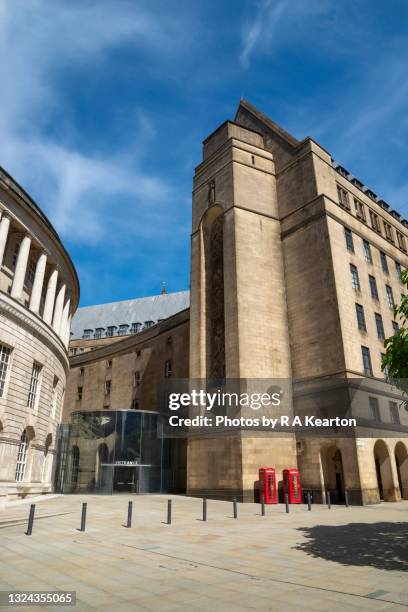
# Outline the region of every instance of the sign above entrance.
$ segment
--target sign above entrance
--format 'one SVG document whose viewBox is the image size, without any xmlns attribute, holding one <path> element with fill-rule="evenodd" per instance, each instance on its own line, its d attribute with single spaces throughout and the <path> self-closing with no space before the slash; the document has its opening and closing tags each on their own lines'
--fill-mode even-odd
<svg viewBox="0 0 408 612">
<path fill-rule="evenodd" d="M 133 460 L 118 460 L 120 461 L 115 461 L 114 465 L 117 466 L 138 466 L 139 464 L 140 463 L 136 460 L 132 461 Z"/>
</svg>

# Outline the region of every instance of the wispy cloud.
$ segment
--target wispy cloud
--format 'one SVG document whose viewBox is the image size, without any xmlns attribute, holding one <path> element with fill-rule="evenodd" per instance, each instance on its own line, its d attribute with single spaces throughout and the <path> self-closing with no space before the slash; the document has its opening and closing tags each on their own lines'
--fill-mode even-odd
<svg viewBox="0 0 408 612">
<path fill-rule="evenodd" d="M 1 99 L 0 128 L 0 163 L 26 186 L 31 184 L 39 201 L 63 236 L 69 236 L 72 242 L 97 242 L 108 236 L 120 218 L 125 220 L 131 212 L 133 234 L 149 231 L 150 224 L 143 226 L 146 207 L 153 218 L 172 188 L 161 178 L 143 169 L 143 151 L 156 137 L 155 127 L 144 110 L 137 113 L 131 143 L 121 143 L 108 152 L 99 150 L 88 143 L 86 147 L 79 145 L 79 128 L 70 117 L 71 110 L 64 96 L 63 78 L 76 70 L 89 71 L 97 63 L 99 69 L 115 47 L 130 45 L 139 49 L 150 58 L 166 49 L 167 55 L 177 53 L 177 21 L 165 16 L 160 20 L 143 8 L 143 3 L 106 1 L 73 3 L 55 3 L 38 0 L 15 2 L 0 0 L 0 77 L 4 87 Z"/>
<path fill-rule="evenodd" d="M 253 10 L 253 3 L 251 3 L 251 17 L 246 21 L 242 31 L 240 61 L 244 68 L 248 68 L 252 57 L 257 51 L 270 53 L 279 48 L 295 43 L 297 36 L 305 36 L 310 20 L 320 17 L 327 13 L 332 4 L 331 0 L 274 0 L 258 0 L 255 5 L 255 10 Z"/>
</svg>

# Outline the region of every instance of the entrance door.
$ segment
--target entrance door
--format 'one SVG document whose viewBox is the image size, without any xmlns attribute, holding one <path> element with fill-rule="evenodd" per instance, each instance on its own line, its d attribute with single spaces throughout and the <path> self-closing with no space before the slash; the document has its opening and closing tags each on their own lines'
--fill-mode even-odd
<svg viewBox="0 0 408 612">
<path fill-rule="evenodd" d="M 135 466 L 115 466 L 114 470 L 113 487 L 114 492 L 122 492 L 139 493 L 139 467 Z"/>
</svg>

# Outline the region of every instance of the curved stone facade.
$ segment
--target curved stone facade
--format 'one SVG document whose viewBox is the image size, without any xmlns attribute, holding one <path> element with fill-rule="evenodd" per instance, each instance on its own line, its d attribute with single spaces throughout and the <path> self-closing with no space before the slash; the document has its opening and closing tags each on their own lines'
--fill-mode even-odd
<svg viewBox="0 0 408 612">
<path fill-rule="evenodd" d="M 51 488 L 56 429 L 61 419 L 68 367 L 67 349 L 70 333 L 70 321 L 77 307 L 79 298 L 79 284 L 74 267 L 56 232 L 46 217 L 28 195 L 4 170 L 0 168 L 0 505 L 7 498 L 50 492 Z"/>
</svg>

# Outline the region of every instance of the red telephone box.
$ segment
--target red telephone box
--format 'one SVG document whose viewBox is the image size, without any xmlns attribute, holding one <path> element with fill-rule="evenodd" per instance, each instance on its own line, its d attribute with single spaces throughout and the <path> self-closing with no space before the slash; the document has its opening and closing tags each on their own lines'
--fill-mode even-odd
<svg viewBox="0 0 408 612">
<path fill-rule="evenodd" d="M 283 487 L 284 495 L 288 494 L 288 499 L 289 503 L 302 503 L 302 493 L 300 479 L 300 474 L 298 469 L 292 468 L 283 470 Z"/>
<path fill-rule="evenodd" d="M 263 495 L 264 497 L 265 504 L 277 504 L 277 497 L 276 476 L 275 469 L 271 467 L 265 467 L 263 468 L 259 468 L 259 487 L 260 495 Z"/>
</svg>

